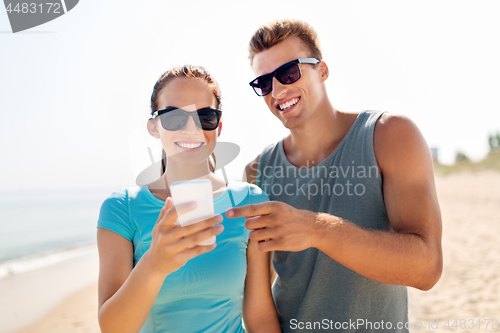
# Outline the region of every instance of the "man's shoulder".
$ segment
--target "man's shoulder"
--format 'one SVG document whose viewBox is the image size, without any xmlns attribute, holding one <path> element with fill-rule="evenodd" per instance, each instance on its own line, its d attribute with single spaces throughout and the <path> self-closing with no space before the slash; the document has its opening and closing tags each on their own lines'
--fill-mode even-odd
<svg viewBox="0 0 500 333">
<path fill-rule="evenodd" d="M 263 161 L 263 156 L 265 161 L 267 156 L 278 148 L 278 146 L 281 141 L 278 142 L 270 144 L 264 148 L 261 154 L 260 154 L 253 160 L 246 165 L 243 177 L 243 181 L 247 181 L 248 183 L 255 184 L 256 180 L 257 172 L 259 164 Z"/>
<path fill-rule="evenodd" d="M 245 169 L 243 181 L 245 181 L 252 184 L 255 184 L 256 180 L 256 176 L 258 168 L 258 164 L 260 156 L 259 154 L 256 158 L 245 166 Z"/>
<path fill-rule="evenodd" d="M 419 154 L 421 158 L 427 157 L 422 155 L 428 151 L 430 156 L 430 151 L 427 146 L 425 140 L 417 126 L 411 119 L 403 115 L 384 113 L 378 120 L 375 127 L 373 137 L 373 142 L 374 150 L 379 166 L 383 169 L 391 164 L 400 164 L 409 154 Z"/>
<path fill-rule="evenodd" d="M 378 119 L 375 127 L 374 134 L 374 140 L 379 141 L 380 144 L 385 144 L 385 145 L 393 143 L 393 140 L 400 139 L 420 133 L 419 129 L 413 121 L 409 118 L 403 115 L 397 114 L 383 113 Z"/>
<path fill-rule="evenodd" d="M 377 124 L 379 127 L 382 126 L 388 127 L 401 126 L 405 124 L 413 124 L 413 123 L 410 118 L 404 115 L 398 114 L 393 114 L 388 112 L 384 112 L 379 118 Z"/>
</svg>

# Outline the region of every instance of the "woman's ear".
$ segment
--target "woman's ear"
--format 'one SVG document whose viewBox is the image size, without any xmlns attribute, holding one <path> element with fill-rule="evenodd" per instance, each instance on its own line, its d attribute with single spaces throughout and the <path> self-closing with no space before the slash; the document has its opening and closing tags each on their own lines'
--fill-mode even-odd
<svg viewBox="0 0 500 333">
<path fill-rule="evenodd" d="M 160 139 L 160 137 L 157 126 L 158 125 L 158 121 L 149 119 L 147 123 L 147 128 L 150 135 L 157 139 Z"/>
<path fill-rule="evenodd" d="M 217 136 L 219 137 L 221 133 L 222 127 L 222 123 L 220 120 L 218 128 L 218 132 Z"/>
</svg>

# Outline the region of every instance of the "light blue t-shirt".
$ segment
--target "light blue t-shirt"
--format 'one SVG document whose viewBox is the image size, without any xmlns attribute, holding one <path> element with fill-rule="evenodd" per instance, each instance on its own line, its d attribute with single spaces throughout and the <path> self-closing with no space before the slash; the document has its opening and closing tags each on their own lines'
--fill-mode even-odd
<svg viewBox="0 0 500 333">
<path fill-rule="evenodd" d="M 215 249 L 190 260 L 181 268 L 167 276 L 140 333 L 175 332 L 243 332 L 241 311 L 244 285 L 246 274 L 246 252 L 250 231 L 244 227 L 245 218 L 227 219 L 223 213 L 234 205 L 238 206 L 269 201 L 267 194 L 256 186 L 246 183 L 230 181 L 226 191 L 214 198 L 214 214 L 222 214 L 224 229 L 217 237 Z M 152 230 L 165 202 L 157 198 L 145 187 L 124 188 L 114 193 L 103 202 L 100 212 L 98 226 L 115 232 L 132 242 L 134 246 L 134 267 L 150 246 L 152 237 Z"/>
</svg>

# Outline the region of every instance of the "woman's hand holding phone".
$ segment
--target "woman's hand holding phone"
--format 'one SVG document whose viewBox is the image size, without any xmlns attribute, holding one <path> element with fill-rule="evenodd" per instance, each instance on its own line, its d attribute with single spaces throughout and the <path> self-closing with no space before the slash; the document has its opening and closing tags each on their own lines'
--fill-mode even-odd
<svg viewBox="0 0 500 333">
<path fill-rule="evenodd" d="M 224 226 L 215 224 L 222 222 L 223 218 L 220 214 L 214 216 L 196 223 L 181 227 L 176 225 L 177 218 L 181 215 L 196 209 L 196 202 L 190 202 L 177 205 L 174 209 L 172 198 L 168 197 L 164 205 L 152 232 L 152 240 L 151 245 L 144 255 L 143 258 L 149 261 L 151 269 L 166 277 L 169 274 L 177 270 L 181 267 L 189 260 L 199 255 L 212 250 L 217 246 L 214 244 L 205 246 L 197 244 L 211 237 L 221 233 Z"/>
</svg>

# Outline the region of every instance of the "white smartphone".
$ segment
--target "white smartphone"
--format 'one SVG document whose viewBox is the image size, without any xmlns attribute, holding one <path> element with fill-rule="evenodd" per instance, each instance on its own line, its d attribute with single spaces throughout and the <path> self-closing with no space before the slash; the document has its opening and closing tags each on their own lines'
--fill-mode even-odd
<svg viewBox="0 0 500 333">
<path fill-rule="evenodd" d="M 197 208 L 194 210 L 181 215 L 178 218 L 178 225 L 185 226 L 199 222 L 213 216 L 214 214 L 213 190 L 211 181 L 205 179 L 201 180 L 194 180 L 171 183 L 170 190 L 174 206 L 176 206 L 188 202 L 197 202 Z M 198 245 L 211 245 L 215 243 L 217 237 L 213 236 L 199 243 Z"/>
</svg>

